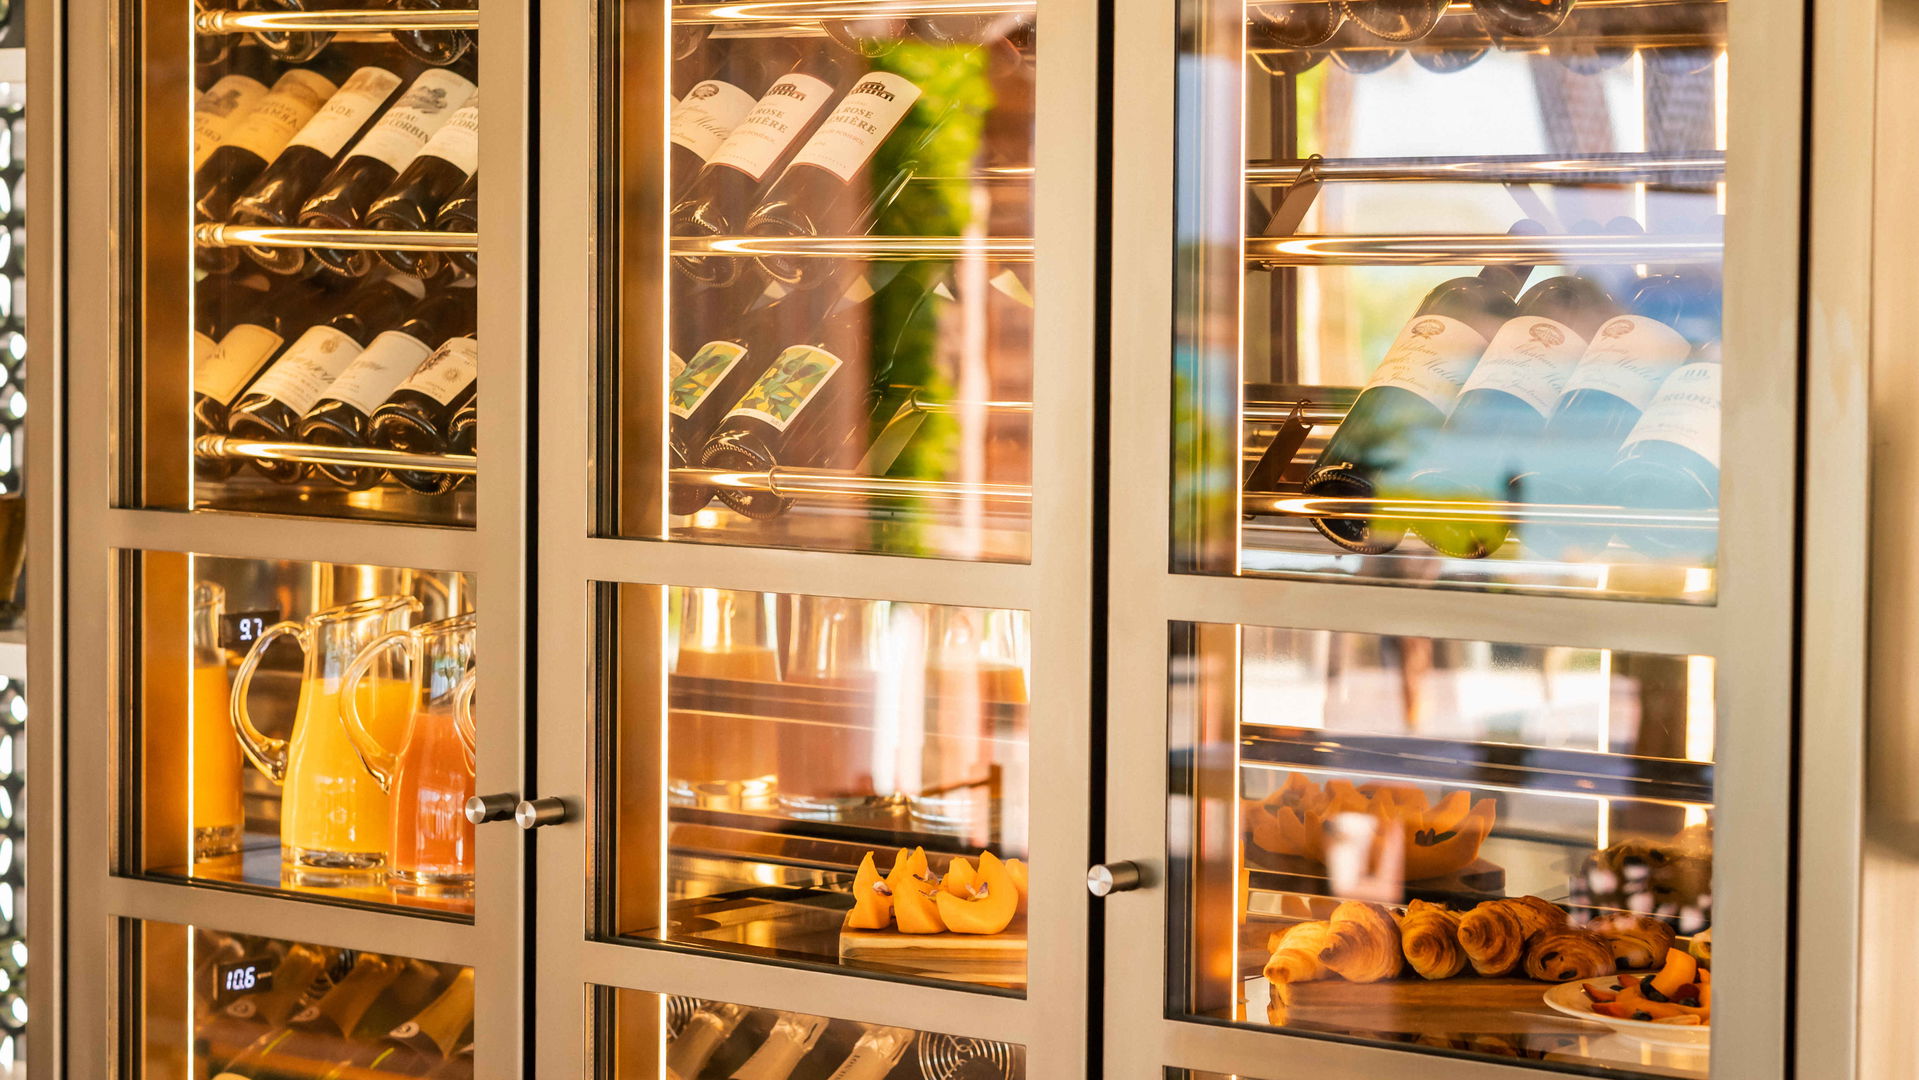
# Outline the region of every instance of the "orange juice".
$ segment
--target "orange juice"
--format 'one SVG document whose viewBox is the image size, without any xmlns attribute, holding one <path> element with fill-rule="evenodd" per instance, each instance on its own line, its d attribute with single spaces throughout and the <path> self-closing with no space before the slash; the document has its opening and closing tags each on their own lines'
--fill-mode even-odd
<svg viewBox="0 0 1919 1080">
<path fill-rule="evenodd" d="M 672 713 L 669 734 L 669 769 L 675 781 L 689 785 L 722 784 L 767 778 L 777 771 L 776 744 L 770 730 L 754 730 L 762 726 L 731 711 L 707 710 L 696 700 Z M 777 657 L 772 648 L 753 646 L 723 651 L 681 646 L 672 677 L 774 683 L 780 678 Z"/>
<path fill-rule="evenodd" d="M 391 786 L 392 823 L 388 874 L 398 885 L 441 886 L 469 884 L 473 873 L 473 827 L 464 814 L 465 802 L 474 794 L 474 778 L 467 765 L 467 752 L 451 717 L 445 711 L 423 712 L 413 721 L 412 730 L 398 756 Z"/>
<path fill-rule="evenodd" d="M 193 857 L 197 860 L 231 853 L 238 850 L 243 828 L 241 785 L 242 755 L 229 718 L 229 677 L 225 662 L 197 664 L 191 674 L 192 685 L 188 745 L 187 811 L 193 838 Z"/>
<path fill-rule="evenodd" d="M 389 798 L 361 761 L 347 737 L 339 713 L 337 679 L 309 678 L 303 683 L 293 735 L 288 748 L 281 823 L 283 861 L 347 868 L 375 868 L 384 863 L 391 837 Z M 416 691 L 409 680 L 371 677 L 360 685 L 358 710 L 370 733 L 388 747 L 402 744 Z"/>
</svg>

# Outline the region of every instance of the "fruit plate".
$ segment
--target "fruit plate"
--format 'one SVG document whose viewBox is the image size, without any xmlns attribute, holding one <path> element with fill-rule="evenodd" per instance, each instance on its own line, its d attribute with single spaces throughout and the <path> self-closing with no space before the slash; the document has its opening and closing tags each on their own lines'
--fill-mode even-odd
<svg viewBox="0 0 1919 1080">
<path fill-rule="evenodd" d="M 1564 983 L 1553 987 L 1544 994 L 1545 1004 L 1557 1012 L 1605 1025 L 1626 1036 L 1651 1044 L 1671 1047 L 1700 1048 L 1710 1044 L 1710 1025 L 1684 1026 L 1610 1017 L 1597 1013 L 1580 987 L 1588 984 L 1597 990 L 1609 990 L 1618 984 L 1616 976 L 1606 976 Z"/>
</svg>

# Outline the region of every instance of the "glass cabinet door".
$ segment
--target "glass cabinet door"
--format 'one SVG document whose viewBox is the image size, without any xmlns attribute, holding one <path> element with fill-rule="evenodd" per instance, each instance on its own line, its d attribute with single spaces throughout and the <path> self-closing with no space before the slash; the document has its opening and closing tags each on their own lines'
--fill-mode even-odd
<svg viewBox="0 0 1919 1080">
<path fill-rule="evenodd" d="M 1165 891 L 1110 897 L 1108 1058 L 1139 1063 L 1134 1075 L 1480 1076 L 1502 1064 L 1588 1075 L 1785 1076 L 1780 943 L 1789 941 L 1794 488 L 1800 360 L 1795 342 L 1799 143 L 1774 128 L 1800 108 L 1799 13 L 1759 0 L 1716 2 L 1359 0 L 1283 3 L 1170 0 L 1119 26 L 1116 160 L 1165 160 L 1165 168 L 1115 173 L 1115 221 L 1167 221 L 1163 237 L 1115 236 L 1116 266 L 1168 269 L 1115 277 L 1115 380 L 1114 473 L 1111 649 L 1111 855 L 1144 862 Z M 1158 931 L 1163 957 L 1125 946 Z"/>
</svg>

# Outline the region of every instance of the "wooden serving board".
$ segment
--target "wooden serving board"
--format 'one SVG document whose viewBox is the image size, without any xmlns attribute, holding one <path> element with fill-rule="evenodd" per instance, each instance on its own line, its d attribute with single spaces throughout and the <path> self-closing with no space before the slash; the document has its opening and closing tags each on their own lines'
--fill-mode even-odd
<svg viewBox="0 0 1919 1080">
<path fill-rule="evenodd" d="M 1269 988 L 1268 1019 L 1273 1024 L 1301 1024 L 1335 1029 L 1440 1036 L 1507 1030 L 1540 1033 L 1592 1034 L 1593 1028 L 1551 1011 L 1542 1000 L 1552 984 L 1517 978 L 1488 978 L 1466 975 L 1445 980 L 1399 979 L 1363 984 L 1334 979 L 1274 986 L 1263 979 L 1248 981 L 1249 1007 L 1263 986 Z"/>
<path fill-rule="evenodd" d="M 1025 918 L 1019 919 L 1004 932 L 988 935 L 945 933 L 917 935 L 890 930 L 840 930 L 839 954 L 842 961 L 964 982 L 992 985 L 1023 985 L 1026 979 L 1027 937 Z"/>
</svg>

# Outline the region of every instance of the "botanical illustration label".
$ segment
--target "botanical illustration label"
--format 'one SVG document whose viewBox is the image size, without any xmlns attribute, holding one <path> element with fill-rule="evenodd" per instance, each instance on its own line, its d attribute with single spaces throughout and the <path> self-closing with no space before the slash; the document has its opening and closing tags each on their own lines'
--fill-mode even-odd
<svg viewBox="0 0 1919 1080">
<path fill-rule="evenodd" d="M 669 121 L 669 137 L 672 142 L 693 152 L 702 162 L 706 161 L 753 109 L 755 101 L 752 95 L 728 82 L 716 79 L 699 82 L 673 108 Z"/>
<path fill-rule="evenodd" d="M 843 366 L 842 360 L 815 346 L 803 345 L 789 348 L 781 354 L 770 369 L 758 380 L 726 418 L 753 417 L 771 425 L 777 430 L 784 431 Z"/>
<path fill-rule="evenodd" d="M 288 143 L 311 148 L 331 158 L 337 155 L 347 142 L 386 101 L 401 84 L 400 77 L 382 68 L 368 66 L 356 70 L 340 88 Z"/>
<path fill-rule="evenodd" d="M 706 343 L 671 381 L 668 390 L 668 409 L 676 418 L 685 419 L 695 411 L 746 353 L 745 347 L 735 342 L 722 340 Z"/>
<path fill-rule="evenodd" d="M 476 91 L 470 81 L 449 70 L 436 68 L 422 73 L 355 146 L 352 154 L 368 156 L 383 162 L 399 173 L 407 166 L 432 137 Z"/>
<path fill-rule="evenodd" d="M 1544 417 L 1549 416 L 1572 372 L 1586 348 L 1587 342 L 1569 327 L 1548 317 L 1522 315 L 1506 321 L 1486 349 L 1460 393 L 1464 394 L 1483 389 L 1503 392 L 1523 401 Z"/>
<path fill-rule="evenodd" d="M 1716 468 L 1720 465 L 1720 433 L 1722 390 L 1722 367 L 1719 363 L 1701 362 L 1681 367 L 1665 380 L 1626 440 L 1625 447 L 1651 440 L 1666 442 L 1694 451 Z"/>
<path fill-rule="evenodd" d="M 761 179 L 828 101 L 832 88 L 822 80 L 803 74 L 788 74 L 774 83 L 707 160 L 709 164 L 723 164 L 745 173 L 756 181 Z"/>
<path fill-rule="evenodd" d="M 811 164 L 827 169 L 845 181 L 850 181 L 865 166 L 879 146 L 897 127 L 922 92 L 911 81 L 890 72 L 874 71 L 865 76 L 847 94 L 794 158 L 794 164 Z"/>
<path fill-rule="evenodd" d="M 1566 394 L 1587 388 L 1611 394 L 1644 411 L 1665 379 L 1688 359 L 1692 347 L 1685 337 L 1666 324 L 1642 316 L 1626 315 L 1608 321 L 1598 329 L 1565 387 Z"/>
<path fill-rule="evenodd" d="M 1486 345 L 1486 339 L 1465 322 L 1443 315 L 1420 315 L 1406 324 L 1367 383 L 1367 387 L 1392 386 L 1414 393 L 1442 412 L 1448 412 Z"/>
</svg>

